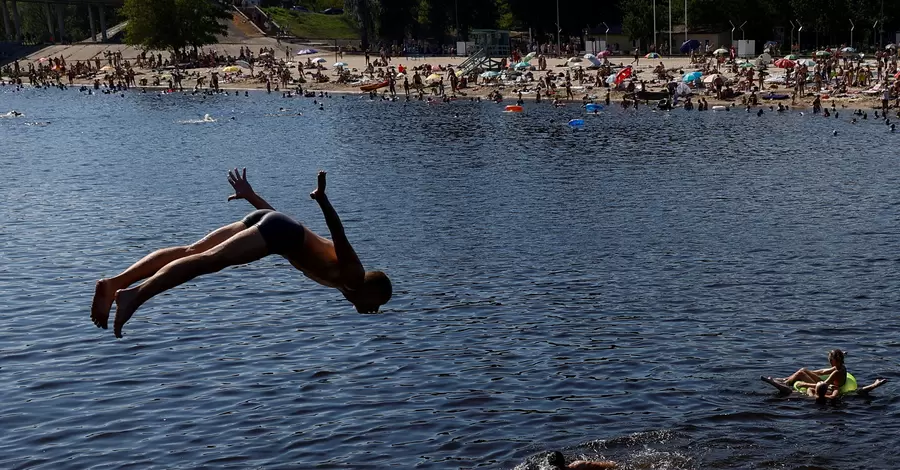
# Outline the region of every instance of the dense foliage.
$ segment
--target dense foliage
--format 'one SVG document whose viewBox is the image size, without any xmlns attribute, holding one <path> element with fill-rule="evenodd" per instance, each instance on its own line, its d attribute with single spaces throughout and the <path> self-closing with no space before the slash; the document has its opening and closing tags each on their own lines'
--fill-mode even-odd
<svg viewBox="0 0 900 470">
<path fill-rule="evenodd" d="M 39 3 L 21 3 L 17 5 L 21 20 L 21 28 L 25 43 L 30 44 L 59 40 L 57 31 L 58 25 L 57 9 L 63 9 L 64 29 L 63 41 L 70 42 L 80 41 L 90 37 L 90 30 L 89 17 L 86 5 L 69 5 L 55 4 L 51 6 Z M 117 23 L 118 19 L 115 9 L 107 8 L 105 12 L 108 27 Z M 98 12 L 94 6 L 94 15 L 95 31 L 99 30 L 99 19 Z M 48 13 L 49 21 L 54 29 L 53 35 L 48 28 Z M 9 20 L 10 30 L 14 26 L 11 16 Z M 11 12 L 10 1 L 6 3 L 10 16 Z M 13 36 L 15 32 L 9 31 L 9 36 Z"/>
<path fill-rule="evenodd" d="M 550 1 L 520 0 L 345 0 L 345 10 L 354 16 L 365 34 L 394 41 L 409 37 L 443 42 L 458 36 L 464 39 L 469 28 L 498 28 L 531 31 L 541 42 L 555 39 L 558 4 L 560 26 L 563 36 L 581 36 L 584 30 L 601 24 L 622 25 L 625 33 L 635 39 L 647 40 L 653 36 L 653 0 L 603 0 L 592 2 L 568 0 Z M 689 27 L 702 26 L 706 30 L 730 31 L 730 20 L 737 26 L 746 21 L 744 28 L 747 37 L 762 41 L 774 39 L 779 28 L 788 36 L 791 30 L 790 20 L 803 24 L 803 44 L 838 44 L 848 42 L 851 20 L 856 24 L 854 34 L 857 41 L 875 43 L 883 28 L 884 34 L 883 42 L 893 42 L 893 32 L 900 30 L 900 1 L 891 0 L 686 0 Z M 658 32 L 668 28 L 670 0 L 655 0 Z M 672 24 L 680 25 L 684 22 L 685 0 L 671 0 Z M 873 28 L 875 20 L 879 20 L 879 28 Z"/>
<path fill-rule="evenodd" d="M 893 42 L 894 32 L 900 29 L 900 2 L 876 0 L 687 0 L 687 22 L 689 27 L 728 32 L 732 27 L 729 21 L 736 25 L 746 23 L 743 29 L 747 38 L 762 41 L 778 39 L 778 31 L 782 30 L 783 42 L 789 43 L 792 29 L 800 29 L 791 25 L 792 21 L 803 26 L 801 40 L 805 46 L 834 45 L 849 43 L 850 28 L 855 24 L 854 37 L 857 44 L 876 44 L 880 38 L 883 43 Z M 620 7 L 623 12 L 622 22 L 625 32 L 633 39 L 651 40 L 653 29 L 652 0 L 621 0 Z M 657 31 L 668 30 L 669 12 L 669 1 L 657 0 Z M 672 22 L 677 25 L 684 24 L 685 1 L 681 0 L 672 3 Z M 873 28 L 875 21 L 879 21 L 879 27 Z M 880 37 L 883 29 L 885 37 Z"/>
<path fill-rule="evenodd" d="M 231 19 L 231 14 L 217 4 L 207 0 L 126 0 L 121 12 L 129 22 L 126 28 L 126 43 L 133 45 L 138 45 L 148 49 L 183 51 L 188 47 L 196 48 L 217 42 L 216 35 L 227 35 L 227 25 L 219 20 Z"/>
</svg>

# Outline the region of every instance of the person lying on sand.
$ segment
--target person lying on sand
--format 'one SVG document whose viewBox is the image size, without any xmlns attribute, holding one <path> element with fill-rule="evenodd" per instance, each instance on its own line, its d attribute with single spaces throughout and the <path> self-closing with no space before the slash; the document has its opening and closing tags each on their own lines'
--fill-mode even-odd
<svg viewBox="0 0 900 470">
<path fill-rule="evenodd" d="M 246 264 L 272 254 L 278 254 L 286 258 L 293 266 L 318 283 L 339 290 L 355 307 L 359 313 L 374 313 L 392 297 L 392 285 L 387 275 L 379 271 L 365 271 L 353 248 L 347 239 L 340 219 L 326 196 L 326 175 L 324 171 L 318 173 L 317 188 L 309 196 L 319 203 L 333 240 L 328 240 L 316 234 L 283 213 L 278 212 L 253 190 L 247 179 L 245 167 L 241 175 L 237 169 L 229 173 L 229 182 L 235 191 L 227 200 L 245 199 L 257 209 L 242 220 L 217 229 L 192 245 L 164 248 L 149 254 L 118 275 L 97 281 L 91 308 L 91 318 L 96 327 L 108 328 L 109 312 L 114 301 L 117 305 L 114 326 L 115 337 L 122 337 L 122 328 L 140 306 L 154 296 L 199 276 L 216 272 L 230 266 Z M 128 288 L 134 283 L 146 278 L 142 284 Z"/>
<path fill-rule="evenodd" d="M 617 468 L 617 463 L 612 461 L 592 461 L 578 460 L 566 464 L 565 457 L 560 451 L 555 451 L 549 453 L 546 457 L 547 464 L 551 470 L 591 470 L 610 469 Z"/>
<path fill-rule="evenodd" d="M 854 392 L 864 395 L 885 383 L 886 379 L 879 379 L 867 386 L 850 390 L 847 389 L 848 374 L 844 364 L 845 353 L 838 348 L 829 352 L 828 357 L 831 367 L 815 370 L 803 368 L 786 378 L 760 377 L 763 381 L 775 387 L 783 394 L 789 394 L 796 390 L 801 391 L 809 396 L 819 399 L 834 399 L 839 397 L 844 393 Z M 853 383 L 855 387 L 855 378 Z"/>
</svg>

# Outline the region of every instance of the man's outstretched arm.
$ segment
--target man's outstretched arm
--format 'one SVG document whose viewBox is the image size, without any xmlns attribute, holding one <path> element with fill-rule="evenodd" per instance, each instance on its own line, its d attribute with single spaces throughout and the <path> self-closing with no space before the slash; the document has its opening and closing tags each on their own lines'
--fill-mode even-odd
<svg viewBox="0 0 900 470">
<path fill-rule="evenodd" d="M 228 176 L 228 180 L 236 192 L 228 197 L 228 201 L 235 199 L 245 199 L 257 209 L 266 209 L 275 210 L 272 206 L 255 192 L 249 183 L 246 176 L 246 167 L 241 174 L 236 167 L 233 171 L 229 171 Z"/>
<path fill-rule="evenodd" d="M 342 223 L 340 219 L 327 197 L 325 192 L 326 180 L 326 173 L 321 170 L 318 174 L 318 185 L 316 190 L 310 193 L 310 197 L 318 202 L 324 216 L 331 235 L 340 268 L 342 280 L 345 286 L 351 289 L 355 289 L 362 285 L 365 275 L 365 270 L 357 255 L 346 237 Z"/>
</svg>

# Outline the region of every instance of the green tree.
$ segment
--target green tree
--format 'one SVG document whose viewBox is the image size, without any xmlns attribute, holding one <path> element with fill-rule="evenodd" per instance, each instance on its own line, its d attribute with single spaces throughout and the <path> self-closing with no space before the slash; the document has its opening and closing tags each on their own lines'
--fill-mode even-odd
<svg viewBox="0 0 900 470">
<path fill-rule="evenodd" d="M 197 47 L 217 43 L 217 35 L 227 35 L 227 26 L 222 22 L 232 17 L 224 9 L 208 0 L 126 0 L 121 12 L 129 22 L 126 28 L 126 42 L 131 45 L 138 45 L 146 49 L 171 50 L 179 54 L 188 46 Z"/>
<path fill-rule="evenodd" d="M 653 7 L 650 0 L 622 0 L 621 7 L 623 14 L 622 24 L 624 33 L 632 40 L 641 40 L 649 43 L 648 38 L 652 38 L 654 33 L 653 28 Z M 662 8 L 657 8 L 657 15 L 658 17 Z"/>
<path fill-rule="evenodd" d="M 371 38 L 376 32 L 375 22 L 379 5 L 375 0 L 345 0 L 344 5 L 345 12 L 355 19 L 359 25 L 362 47 L 365 49 L 369 47 Z"/>
<path fill-rule="evenodd" d="M 219 43 L 217 36 L 227 36 L 227 22 L 232 20 L 232 15 L 218 4 L 208 0 L 175 0 L 177 19 L 181 32 L 181 36 L 186 45 L 191 46 L 195 49 L 206 45 Z"/>
<path fill-rule="evenodd" d="M 378 33 L 381 38 L 391 41 L 401 41 L 414 33 L 414 27 L 418 13 L 418 9 L 420 2 L 416 0 L 381 0 L 378 18 Z"/>
</svg>

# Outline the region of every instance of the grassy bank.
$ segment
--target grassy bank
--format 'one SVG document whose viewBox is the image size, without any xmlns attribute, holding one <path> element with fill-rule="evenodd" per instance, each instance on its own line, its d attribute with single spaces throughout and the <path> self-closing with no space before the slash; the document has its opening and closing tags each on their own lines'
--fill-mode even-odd
<svg viewBox="0 0 900 470">
<path fill-rule="evenodd" d="M 356 23 L 347 15 L 328 15 L 316 13 L 307 13 L 273 7 L 263 9 L 272 19 L 288 32 L 296 37 L 310 39 L 359 39 L 360 35 Z"/>
</svg>

